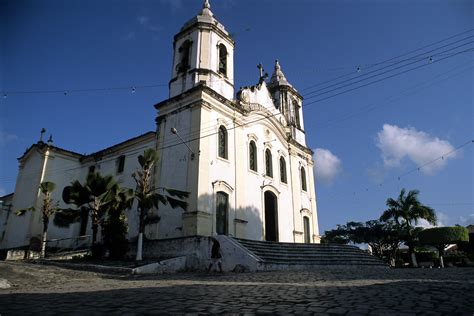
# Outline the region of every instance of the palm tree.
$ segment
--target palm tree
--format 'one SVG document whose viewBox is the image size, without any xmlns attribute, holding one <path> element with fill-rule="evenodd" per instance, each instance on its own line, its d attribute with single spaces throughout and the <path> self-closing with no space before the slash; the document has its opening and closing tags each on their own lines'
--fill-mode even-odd
<svg viewBox="0 0 474 316">
<path fill-rule="evenodd" d="M 413 224 L 416 225 L 420 219 L 424 219 L 431 224 L 436 225 L 437 221 L 434 209 L 424 205 L 418 200 L 419 190 L 411 190 L 406 194 L 405 189 L 402 189 L 399 196 L 396 200 L 391 198 L 387 199 L 386 204 L 388 208 L 382 215 L 380 218 L 381 221 L 387 221 L 391 219 L 394 219 L 398 227 L 400 227 L 404 233 L 404 239 L 409 248 L 409 252 L 412 262 L 413 267 L 417 266 L 416 258 L 414 254 L 414 248 L 415 230 Z"/>
<path fill-rule="evenodd" d="M 95 250 L 97 239 L 98 228 L 101 226 L 104 216 L 111 207 L 115 207 L 117 202 L 117 197 L 120 191 L 118 185 L 112 176 L 107 176 L 103 177 L 97 172 L 90 172 L 87 177 L 84 185 L 77 180 L 72 182 L 70 186 L 66 186 L 63 191 L 63 199 L 66 204 L 73 204 L 79 209 L 73 210 L 66 210 L 60 214 L 60 219 L 68 217 L 67 222 L 71 222 L 79 219 L 81 211 L 87 211 L 91 217 L 92 231 L 92 249 Z"/>
<path fill-rule="evenodd" d="M 144 151 L 143 155 L 139 155 L 138 160 L 140 167 L 132 176 L 136 183 L 136 187 L 134 196 L 138 203 L 139 227 L 139 233 L 138 238 L 136 260 L 138 261 L 142 260 L 143 236 L 148 215 L 149 210 L 153 208 L 158 209 L 158 205 L 160 202 L 165 205 L 169 203 L 172 208 L 179 208 L 186 209 L 187 203 L 181 199 L 183 199 L 189 196 L 189 192 L 166 188 L 153 188 L 151 181 L 153 168 L 158 159 L 157 151 L 151 148 Z M 164 193 L 163 194 L 155 191 L 160 190 Z"/>
<path fill-rule="evenodd" d="M 59 210 L 58 205 L 60 204 L 56 201 L 55 203 L 50 194 L 55 190 L 55 183 L 46 181 L 40 184 L 39 188 L 42 194 L 44 195 L 43 202 L 41 209 L 42 213 L 43 227 L 41 254 L 41 258 L 45 258 L 45 253 L 47 238 L 47 234 L 49 223 L 49 219 L 53 214 Z M 15 215 L 21 216 L 25 215 L 27 211 L 35 211 L 35 207 L 30 207 L 30 208 L 18 210 Z"/>
</svg>

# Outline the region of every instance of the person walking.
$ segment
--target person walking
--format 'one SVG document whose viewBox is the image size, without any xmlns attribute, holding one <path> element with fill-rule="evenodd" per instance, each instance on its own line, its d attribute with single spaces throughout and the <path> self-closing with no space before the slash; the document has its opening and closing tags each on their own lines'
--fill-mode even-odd
<svg viewBox="0 0 474 316">
<path fill-rule="evenodd" d="M 209 265 L 208 269 L 208 273 L 211 272 L 212 267 L 217 264 L 219 268 L 219 272 L 221 273 L 223 272 L 222 267 L 222 263 L 221 259 L 222 257 L 220 249 L 220 244 L 216 238 L 212 237 L 211 238 L 211 239 L 213 243 L 211 250 L 211 262 Z"/>
</svg>

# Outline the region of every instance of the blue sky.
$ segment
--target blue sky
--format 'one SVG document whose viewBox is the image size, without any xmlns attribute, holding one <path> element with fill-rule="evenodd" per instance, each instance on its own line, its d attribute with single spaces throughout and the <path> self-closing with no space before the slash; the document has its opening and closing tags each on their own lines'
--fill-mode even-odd
<svg viewBox="0 0 474 316">
<path fill-rule="evenodd" d="M 421 190 L 421 201 L 435 208 L 443 225 L 474 224 L 473 183 L 473 143 L 449 155 L 445 154 L 473 139 L 473 52 L 453 53 L 474 48 L 474 25 L 472 1 L 253 1 L 211 0 L 211 8 L 217 18 L 235 38 L 235 87 L 254 84 L 258 81 L 257 64 L 261 62 L 271 75 L 275 58 L 279 59 L 286 78 L 305 96 L 304 116 L 308 145 L 316 152 L 319 219 L 321 231 L 352 220 L 361 221 L 377 218 L 385 208 L 385 199 L 396 196 L 402 187 Z M 55 145 L 81 153 L 90 153 L 154 129 L 154 104 L 167 98 L 167 84 L 170 79 L 173 37 L 184 23 L 199 12 L 203 1 L 168 0 L 156 1 L 4 1 L 0 2 L 0 90 L 8 96 L 0 98 L 0 194 L 13 192 L 18 168 L 16 159 L 37 139 L 43 126 L 53 135 Z M 320 99 L 417 66 L 421 68 L 324 100 Z M 414 64 L 354 85 L 349 83 L 369 77 L 371 72 L 387 66 L 386 71 L 410 62 Z M 373 65 L 439 41 L 439 43 L 387 63 Z M 121 90 L 77 92 L 72 90 L 103 88 L 128 87 Z M 445 155 L 442 159 L 416 170 L 418 166 Z M 138 88 L 145 85 L 163 85 L 150 88 Z M 348 87 L 324 93 L 344 85 Z M 441 41 L 464 32 L 451 40 Z"/>
</svg>

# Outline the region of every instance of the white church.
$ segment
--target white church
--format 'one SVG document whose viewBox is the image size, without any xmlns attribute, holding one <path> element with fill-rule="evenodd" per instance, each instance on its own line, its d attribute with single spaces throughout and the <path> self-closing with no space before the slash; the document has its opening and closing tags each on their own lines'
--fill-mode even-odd
<svg viewBox="0 0 474 316">
<path fill-rule="evenodd" d="M 0 248 L 7 249 L 28 245 L 32 238 L 42 236 L 41 212 L 33 212 L 21 217 L 14 215 L 15 210 L 35 206 L 38 210 L 42 200 L 38 187 L 42 181 L 52 181 L 57 185 L 52 197 L 66 207 L 61 197 L 62 189 L 76 179 L 83 182 L 90 171 L 98 171 L 103 175 L 113 175 L 122 187 L 135 188 L 135 183 L 131 175 L 138 167 L 137 157 L 147 148 L 157 149 L 160 157 L 155 169 L 153 183 L 154 187 L 167 187 L 190 192 L 187 210 L 175 209 L 162 205 L 155 211 L 160 220 L 156 223 L 148 225 L 145 232 L 148 239 L 166 239 L 190 236 L 205 236 L 224 235 L 253 240 L 305 243 L 320 243 L 315 190 L 313 152 L 306 145 L 301 95 L 286 79 L 277 60 L 270 80 L 265 77 L 260 64 L 260 77 L 257 85 L 234 89 L 234 41 L 224 27 L 214 16 L 206 0 L 200 13 L 185 24 L 174 37 L 171 79 L 169 83 L 169 98 L 157 104 L 156 131 L 151 131 L 95 153 L 84 155 L 58 147 L 50 141 L 40 141 L 32 145 L 19 159 L 19 171 L 16 183 L 15 192 L 2 198 L 4 211 L 1 216 Z M 78 223 L 66 228 L 55 227 L 51 220 L 47 239 L 64 239 L 66 243 L 78 236 L 90 234 L 90 226 Z M 129 240 L 135 240 L 138 231 L 136 205 L 128 211 Z"/>
</svg>

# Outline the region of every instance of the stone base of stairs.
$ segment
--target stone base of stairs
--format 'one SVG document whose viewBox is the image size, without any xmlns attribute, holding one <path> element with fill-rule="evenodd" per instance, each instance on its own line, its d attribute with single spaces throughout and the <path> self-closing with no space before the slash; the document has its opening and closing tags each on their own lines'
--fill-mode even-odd
<svg viewBox="0 0 474 316">
<path fill-rule="evenodd" d="M 316 244 L 286 243 L 259 241 L 231 238 L 257 260 L 256 270 L 262 270 L 266 271 L 275 270 L 301 270 L 312 269 L 330 266 L 335 267 L 369 266 L 374 268 L 378 267 L 387 269 L 388 265 L 381 261 L 381 260 L 354 246 L 333 244 Z"/>
</svg>

